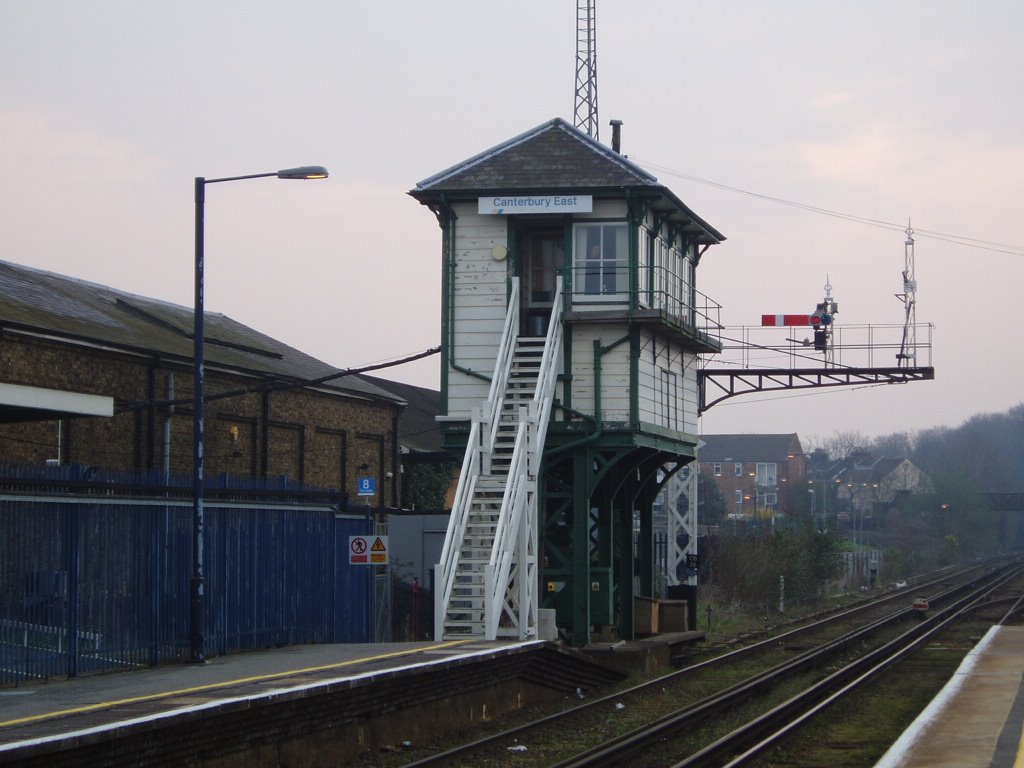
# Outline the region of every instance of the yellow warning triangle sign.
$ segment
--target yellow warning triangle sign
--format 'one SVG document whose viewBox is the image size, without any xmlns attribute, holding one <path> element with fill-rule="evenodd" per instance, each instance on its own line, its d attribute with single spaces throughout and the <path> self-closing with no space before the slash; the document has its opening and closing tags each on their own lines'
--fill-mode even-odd
<svg viewBox="0 0 1024 768">
<path fill-rule="evenodd" d="M 377 537 L 371 547 L 371 552 L 385 552 L 387 548 L 380 537 Z"/>
</svg>

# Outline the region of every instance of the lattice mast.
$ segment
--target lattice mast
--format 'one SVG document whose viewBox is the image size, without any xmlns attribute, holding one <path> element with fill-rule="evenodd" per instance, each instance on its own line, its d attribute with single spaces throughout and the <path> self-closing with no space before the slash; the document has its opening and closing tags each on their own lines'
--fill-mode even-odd
<svg viewBox="0 0 1024 768">
<path fill-rule="evenodd" d="M 905 267 L 902 275 L 903 279 L 903 293 L 895 294 L 897 298 L 903 301 L 905 309 L 905 321 L 900 350 L 897 356 L 898 367 L 916 367 L 916 281 L 914 259 L 915 261 L 913 230 L 908 219 L 908 226 L 906 230 L 905 251 Z"/>
<path fill-rule="evenodd" d="M 575 125 L 596 140 L 599 140 L 596 50 L 596 0 L 577 0 L 577 27 L 575 105 Z"/>
<path fill-rule="evenodd" d="M 838 311 L 838 303 L 832 295 L 832 287 L 828 275 L 826 275 L 826 282 L 823 287 L 825 292 L 824 298 L 816 306 L 815 312 L 811 315 L 810 320 L 814 330 L 814 349 L 822 352 L 826 367 L 834 366 L 833 322 Z"/>
</svg>

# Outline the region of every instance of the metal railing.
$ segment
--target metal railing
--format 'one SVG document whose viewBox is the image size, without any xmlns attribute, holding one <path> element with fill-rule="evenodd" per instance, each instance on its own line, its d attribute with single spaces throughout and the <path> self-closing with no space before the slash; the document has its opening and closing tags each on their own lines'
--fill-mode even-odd
<svg viewBox="0 0 1024 768">
<path fill-rule="evenodd" d="M 512 565 L 519 548 L 519 535 L 523 532 L 528 504 L 527 487 L 529 480 L 527 472 L 527 442 L 528 426 L 527 409 L 523 408 L 519 425 L 506 488 L 503 498 L 491 553 L 485 572 L 486 597 L 485 602 L 485 637 L 491 641 L 501 634 L 517 637 L 530 626 L 527 617 L 521 616 L 520 607 L 519 594 L 509 594 L 509 587 L 514 585 L 517 580 L 512 578 Z M 503 614 L 508 620 L 511 629 L 504 633 L 500 632 Z M 523 562 L 519 562 L 520 577 L 525 579 L 527 570 Z"/>
<path fill-rule="evenodd" d="M 189 486 L 151 485 L 154 477 L 112 473 L 98 475 L 89 468 L 59 467 L 47 472 L 0 467 L 0 680 L 0 685 L 148 666 L 189 658 L 189 589 L 192 525 Z M 332 495 L 318 489 L 304 501 L 302 491 L 291 487 L 287 503 L 258 498 L 283 492 L 270 486 L 255 491 L 233 488 L 226 482 L 209 504 L 205 531 L 207 559 L 207 646 L 211 655 L 276 645 L 315 642 L 364 642 L 371 637 L 366 572 L 344 567 L 349 535 L 367 534 L 365 515 L 340 513 L 341 497 L 335 491 L 332 504 L 316 499 Z"/>
<path fill-rule="evenodd" d="M 593 266 L 583 265 L 567 269 L 570 306 L 573 311 L 628 309 L 652 310 L 660 312 L 668 323 L 681 329 L 696 333 L 717 341 L 721 330 L 721 305 L 703 293 L 682 283 L 675 274 L 664 268 L 650 267 L 640 269 L 640 275 L 648 275 L 643 279 L 630 280 L 631 270 L 623 265 L 597 274 Z"/>
<path fill-rule="evenodd" d="M 534 632 L 537 624 L 537 504 L 536 487 L 557 380 L 564 331 L 562 321 L 562 280 L 558 277 L 553 305 L 537 381 L 532 398 L 527 407 L 519 410 L 517 431 L 497 528 L 486 574 L 486 599 L 485 633 L 488 640 L 503 635 L 525 638 Z"/>
<path fill-rule="evenodd" d="M 444 638 L 445 619 L 455 583 L 460 550 L 471 514 L 479 474 L 490 472 L 490 459 L 496 439 L 498 424 L 513 358 L 519 323 L 519 281 L 513 277 L 511 281 L 508 309 L 487 399 L 481 408 L 473 408 L 469 438 L 453 502 L 451 516 L 436 571 L 441 591 L 435 604 L 435 634 L 438 639 Z"/>
<path fill-rule="evenodd" d="M 827 356 L 829 367 L 846 368 L 893 368 L 907 365 L 906 359 L 898 357 L 901 353 L 912 355 L 914 368 L 932 367 L 934 324 L 922 322 L 915 327 L 916 346 L 908 352 L 903 348 L 904 324 L 888 324 L 832 325 L 828 350 L 815 350 L 812 327 L 735 326 L 721 329 L 722 351 L 712 361 L 715 366 L 735 366 L 746 369 L 814 368 L 825 365 Z"/>
</svg>

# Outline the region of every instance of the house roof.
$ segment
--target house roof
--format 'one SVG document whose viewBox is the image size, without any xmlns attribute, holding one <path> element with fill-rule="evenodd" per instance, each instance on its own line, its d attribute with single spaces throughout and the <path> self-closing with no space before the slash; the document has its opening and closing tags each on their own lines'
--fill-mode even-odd
<svg viewBox="0 0 1024 768">
<path fill-rule="evenodd" d="M 108 348 L 153 355 L 190 365 L 193 358 L 193 309 L 73 278 L 0 260 L 0 329 L 42 334 L 70 342 L 100 345 Z M 208 368 L 218 368 L 267 379 L 277 379 L 295 383 L 320 379 L 340 371 L 333 367 L 222 314 L 205 312 L 205 360 Z M 346 376 L 320 384 L 318 388 L 352 396 L 403 404 L 402 398 L 356 376 Z"/>
<path fill-rule="evenodd" d="M 797 433 L 786 434 L 737 434 L 701 435 L 702 444 L 698 453 L 698 462 L 712 462 L 727 461 L 744 462 L 765 461 L 781 463 L 790 460 L 794 455 L 803 454 Z"/>
<path fill-rule="evenodd" d="M 443 433 L 435 417 L 441 413 L 440 404 L 440 391 L 371 376 L 360 375 L 360 378 L 382 389 L 395 393 L 407 403 L 399 420 L 399 441 L 405 449 L 420 453 L 433 453 L 442 452 Z"/>
<path fill-rule="evenodd" d="M 882 457 L 877 458 L 869 454 L 859 453 L 836 462 L 832 469 L 832 474 L 844 482 L 861 483 L 871 483 L 880 482 L 909 460 L 905 458 Z"/>
<path fill-rule="evenodd" d="M 722 242 L 726 237 L 692 211 L 653 175 L 561 118 L 555 118 L 423 180 L 409 194 L 424 203 L 458 199 L 469 200 L 478 195 L 497 192 L 509 192 L 541 194 L 568 191 L 599 196 L 623 196 L 628 192 L 643 199 L 661 216 L 683 227 L 691 239 L 698 243 L 711 244 Z"/>
</svg>

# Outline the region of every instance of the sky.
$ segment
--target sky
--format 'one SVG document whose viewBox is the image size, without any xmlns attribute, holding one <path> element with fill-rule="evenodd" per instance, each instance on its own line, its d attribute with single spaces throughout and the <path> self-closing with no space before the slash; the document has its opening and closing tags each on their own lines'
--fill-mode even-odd
<svg viewBox="0 0 1024 768">
<path fill-rule="evenodd" d="M 393 2 L 225 0 L 154 1 L 0 0 L 0 225 L 3 259 L 191 307 L 193 299 L 194 177 L 219 178 L 314 164 L 330 169 L 328 181 L 256 180 L 206 185 L 206 305 L 341 369 L 416 355 L 440 343 L 440 231 L 432 214 L 406 194 L 418 181 L 555 117 L 574 119 L 577 4 L 571 0 Z M 919 364 L 935 365 L 934 382 L 739 396 L 713 407 L 701 418 L 702 433 L 796 432 L 806 441 L 857 432 L 867 437 L 958 425 L 975 414 L 1002 412 L 1023 400 L 1024 351 L 1014 336 L 1024 278 L 1024 8 L 1020 0 L 823 2 L 819 0 L 597 0 L 597 72 L 600 140 L 610 143 L 610 119 L 622 120 L 622 150 L 728 238 L 703 255 L 696 287 L 720 305 L 726 338 L 738 338 L 765 313 L 810 313 L 829 285 L 840 306 L 837 329 L 903 323 L 902 280 L 907 222 L 915 229 L 916 320 L 934 325 L 931 350 L 919 350 Z M 440 387 L 437 355 L 375 373 L 419 386 Z"/>
</svg>

